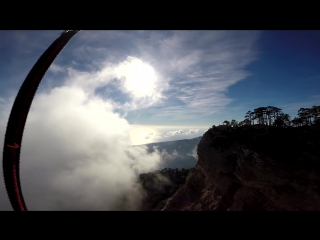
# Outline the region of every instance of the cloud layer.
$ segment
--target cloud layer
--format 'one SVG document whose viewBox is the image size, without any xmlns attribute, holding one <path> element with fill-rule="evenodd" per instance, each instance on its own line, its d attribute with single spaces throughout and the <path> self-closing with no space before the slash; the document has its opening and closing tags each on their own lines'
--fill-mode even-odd
<svg viewBox="0 0 320 240">
<path fill-rule="evenodd" d="M 131 86 L 129 81 L 121 87 L 129 91 L 135 89 L 134 97 L 138 97 L 143 91 L 146 96 L 154 91 L 160 93 L 159 95 L 153 94 L 153 98 L 146 99 L 140 98 L 140 105 L 136 102 L 128 105 L 126 110 L 140 110 L 141 105 L 151 107 L 149 113 L 153 118 L 166 120 L 169 116 L 171 120 L 194 119 L 214 114 L 224 109 L 223 108 L 234 100 L 226 96 L 228 88 L 249 76 L 250 72 L 246 71 L 246 67 L 259 57 L 256 44 L 260 35 L 260 31 L 83 31 L 79 36 L 81 42 L 86 43 L 75 47 L 73 54 L 75 59 L 93 59 L 90 65 L 100 67 L 108 63 L 129 62 L 134 58 L 139 59 L 149 65 L 150 75 L 154 71 L 157 80 L 153 82 L 140 81 L 142 85 Z M 144 66 L 137 61 L 133 66 Z M 153 90 L 147 91 L 139 86 L 143 86 Z M 124 73 L 127 63 L 122 68 Z M 152 104 L 146 105 L 150 100 Z"/>
<path fill-rule="evenodd" d="M 140 147 L 132 148 L 129 136 L 130 125 L 127 121 L 114 111 L 114 107 L 112 103 L 97 96 L 92 95 L 83 87 L 67 84 L 62 87 L 52 89 L 49 93 L 41 93 L 36 96 L 27 120 L 21 152 L 21 177 L 22 187 L 27 207 L 31 210 L 138 210 L 143 193 L 140 186 L 136 182 L 136 178 L 139 173 L 146 172 L 157 169 L 161 159 L 159 152 L 148 154 L 146 148 Z M 4 104 L 2 100 L 1 134 L 3 137 L 11 103 Z M 2 198 L 0 204 L 0 210 L 10 210 L 8 199 Z M 1 195 L 6 196 L 3 181 L 1 181 Z"/>
<path fill-rule="evenodd" d="M 138 126 L 130 125 L 125 118 L 128 113 L 148 109 L 148 113 L 141 113 L 141 118 L 159 119 L 167 125 L 176 120 L 194 119 L 218 112 L 233 100 L 226 97 L 227 88 L 250 75 L 244 68 L 256 59 L 255 44 L 260 33 L 252 31 L 82 31 L 58 57 L 50 68 L 34 100 L 27 120 L 21 152 L 21 172 L 22 188 L 27 206 L 31 210 L 137 210 L 142 196 L 141 188 L 134 180 L 139 173 L 151 171 L 158 168 L 161 162 L 161 154 L 156 151 L 149 155 L 143 146 L 131 147 L 131 144 L 159 141 L 164 141 L 201 136 L 207 127 L 183 126 L 160 128 L 154 127 L 140 131 Z M 15 34 L 18 40 L 25 43 L 23 55 L 30 57 L 20 66 L 15 54 L 15 64 L 10 71 L 19 66 L 26 72 L 52 41 L 54 33 L 50 31 L 50 35 L 42 34 L 36 42 L 30 40 L 35 33 Z M 7 121 L 15 94 L 11 92 L 10 98 L 0 98 L 0 134 L 4 136 Z M 0 201 L 0 210 L 11 210 L 8 199 L 3 197 Z M 6 195 L 2 179 L 0 185 L 0 195 Z M 16 78 L 23 79 L 22 73 Z"/>
</svg>

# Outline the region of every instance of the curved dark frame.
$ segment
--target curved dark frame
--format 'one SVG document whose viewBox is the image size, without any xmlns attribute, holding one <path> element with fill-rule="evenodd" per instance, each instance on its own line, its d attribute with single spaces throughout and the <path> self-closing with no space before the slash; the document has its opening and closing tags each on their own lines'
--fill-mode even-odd
<svg viewBox="0 0 320 240">
<path fill-rule="evenodd" d="M 5 136 L 3 154 L 3 173 L 5 185 L 10 202 L 15 211 L 28 211 L 22 193 L 20 181 L 20 171 L 19 167 L 21 146 L 24 129 L 29 110 L 38 87 L 46 72 L 56 57 L 74 35 L 81 30 L 66 30 L 55 40 L 41 56 L 30 71 L 22 85 L 16 97 L 9 118 Z"/>
</svg>

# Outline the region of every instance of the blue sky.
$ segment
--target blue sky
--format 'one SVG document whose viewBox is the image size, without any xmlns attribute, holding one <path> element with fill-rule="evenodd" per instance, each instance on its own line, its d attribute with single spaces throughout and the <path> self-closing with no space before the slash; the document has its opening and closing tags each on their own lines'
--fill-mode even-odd
<svg viewBox="0 0 320 240">
<path fill-rule="evenodd" d="M 114 113 L 118 113 L 132 126 L 149 126 L 143 133 L 147 142 L 196 137 L 196 133 L 189 135 L 185 134 L 191 129 L 198 129 L 201 133 L 214 124 L 218 124 L 230 119 L 243 120 L 246 112 L 260 106 L 275 105 L 294 117 L 300 107 L 309 107 L 315 104 L 320 104 L 320 66 L 320 31 L 269 30 L 257 31 L 183 31 L 83 31 L 74 37 L 56 59 L 41 83 L 38 93 L 49 93 L 55 88 L 66 86 L 81 87 L 92 96 L 96 96 L 112 104 Z M 0 77 L 0 96 L 3 102 L 15 96 L 25 77 L 35 62 L 43 52 L 62 31 L 1 31 L 0 48 Z M 158 138 L 151 138 L 151 126 L 156 130 Z M 183 134 L 169 134 L 182 129 Z"/>
<path fill-rule="evenodd" d="M 91 209 L 105 210 L 119 209 L 118 203 L 124 194 L 130 194 L 130 200 L 123 209 L 137 210 L 141 195 L 133 180 L 139 173 L 157 169 L 162 160 L 162 153 L 156 152 L 150 155 L 144 147 L 129 147 L 133 145 L 198 137 L 214 124 L 218 125 L 225 120 L 243 120 L 246 112 L 258 107 L 272 105 L 295 117 L 299 108 L 320 105 L 320 31 L 189 31 L 82 31 L 75 36 L 62 51 L 51 66 L 40 85 L 29 112 L 21 148 L 21 176 L 23 190 L 28 208 L 32 210 Z M 4 136 L 9 114 L 15 97 L 27 74 L 41 55 L 63 31 L 0 31 L 0 135 Z M 4 198 L 0 200 L 0 210 L 11 209 L 8 200 Z M 0 179 L 0 196 L 5 194 L 4 182 Z"/>
</svg>

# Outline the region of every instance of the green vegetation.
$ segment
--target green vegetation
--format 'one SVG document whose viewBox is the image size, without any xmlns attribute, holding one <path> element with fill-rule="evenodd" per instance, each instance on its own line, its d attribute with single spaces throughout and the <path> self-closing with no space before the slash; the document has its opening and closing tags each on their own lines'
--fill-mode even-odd
<svg viewBox="0 0 320 240">
<path fill-rule="evenodd" d="M 319 159 L 320 153 L 320 106 L 314 106 L 311 108 L 301 108 L 298 112 L 298 116 L 291 121 L 289 115 L 284 113 L 278 108 L 269 106 L 257 108 L 252 112 L 249 110 L 245 116 L 245 120 L 238 122 L 234 119 L 230 122 L 226 120 L 218 127 L 214 126 L 208 131 L 211 136 L 212 144 L 222 150 L 226 149 L 235 144 L 244 145 L 253 151 L 262 153 L 282 163 L 287 163 L 291 165 L 303 163 L 304 167 L 320 165 Z"/>
<path fill-rule="evenodd" d="M 296 117 L 292 120 L 288 114 L 283 113 L 281 109 L 272 106 L 260 107 L 246 113 L 244 120 L 239 122 L 233 119 L 231 121 L 225 120 L 222 125 L 216 126 L 212 126 L 205 134 L 206 143 L 212 144 L 215 148 L 222 152 L 228 150 L 232 147 L 244 146 L 244 149 L 249 150 L 247 154 L 263 154 L 278 162 L 279 167 L 286 167 L 290 169 L 297 169 L 308 172 L 320 169 L 320 106 L 314 106 L 310 108 L 300 108 Z M 142 210 L 159 210 L 163 208 L 166 200 L 172 196 L 185 182 L 188 175 L 191 169 L 174 169 L 166 168 L 162 170 L 149 173 L 140 174 L 139 181 L 146 193 L 143 203 Z M 231 153 L 227 152 L 231 162 L 236 162 L 239 156 L 235 153 Z"/>
<path fill-rule="evenodd" d="M 297 117 L 291 120 L 291 117 L 287 114 L 283 113 L 281 109 L 273 106 L 269 106 L 265 107 L 260 107 L 256 108 L 252 113 L 252 111 L 248 111 L 245 116 L 244 120 L 239 122 L 233 119 L 230 121 L 226 120 L 222 123 L 227 126 L 236 127 L 247 125 L 253 125 L 257 124 L 261 125 L 281 127 L 291 127 L 310 126 L 314 124 L 320 124 L 320 106 L 313 106 L 310 108 L 300 108 L 298 111 Z"/>
<path fill-rule="evenodd" d="M 146 195 L 143 201 L 143 205 L 142 210 L 160 210 L 167 199 L 173 195 L 185 182 L 190 169 L 174 169 L 166 168 L 162 170 L 147 173 L 139 174 L 139 181 L 143 188 L 146 193 Z"/>
</svg>

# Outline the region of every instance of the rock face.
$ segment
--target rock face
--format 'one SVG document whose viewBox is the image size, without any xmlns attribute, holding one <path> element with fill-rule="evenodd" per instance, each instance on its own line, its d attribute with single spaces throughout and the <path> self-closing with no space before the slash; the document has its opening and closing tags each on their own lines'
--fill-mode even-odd
<svg viewBox="0 0 320 240">
<path fill-rule="evenodd" d="M 307 211 L 320 210 L 320 153 L 318 131 L 299 129 L 284 129 L 280 134 L 278 129 L 271 133 L 267 130 L 248 130 L 240 132 L 231 128 L 222 129 L 215 127 L 208 130 L 203 136 L 198 146 L 198 163 L 189 173 L 186 179 L 186 183 L 170 198 L 166 202 L 161 211 L 184 211 L 188 210 L 195 211 L 207 210 L 218 211 Z M 275 141 L 269 141 L 269 145 L 264 143 L 265 135 Z M 282 140 L 288 143 L 282 142 L 282 147 L 278 146 Z M 301 148 L 294 147 L 297 143 Z M 288 139 L 280 138 L 285 135 Z M 295 136 L 292 140 L 291 134 Z M 260 141 L 257 146 L 256 141 Z M 307 137 L 303 136 L 309 133 Z"/>
</svg>

